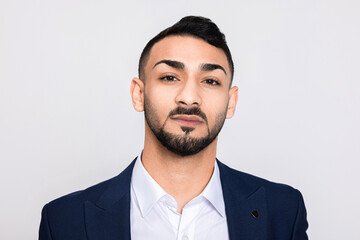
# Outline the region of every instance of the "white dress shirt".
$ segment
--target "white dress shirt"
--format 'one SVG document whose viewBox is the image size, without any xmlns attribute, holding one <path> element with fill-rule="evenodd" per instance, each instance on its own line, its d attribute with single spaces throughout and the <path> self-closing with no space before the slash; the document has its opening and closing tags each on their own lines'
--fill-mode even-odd
<svg viewBox="0 0 360 240">
<path fill-rule="evenodd" d="M 150 175 L 145 169 L 141 161 L 141 153 L 136 161 L 133 171 L 131 183 L 131 203 L 130 207 L 131 235 L 131 240 L 225 240 L 229 239 L 223 196 L 217 163 L 215 163 L 214 171 L 209 182 L 201 194 L 193 199 L 184 206 L 181 214 L 177 213 L 177 202 L 172 196 L 165 192 L 162 188 Z"/>
</svg>

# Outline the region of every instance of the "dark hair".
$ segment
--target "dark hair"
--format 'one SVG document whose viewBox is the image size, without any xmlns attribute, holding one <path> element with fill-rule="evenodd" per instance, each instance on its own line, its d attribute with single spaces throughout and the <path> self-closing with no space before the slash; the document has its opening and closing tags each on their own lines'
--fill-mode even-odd
<svg viewBox="0 0 360 240">
<path fill-rule="evenodd" d="M 147 43 L 141 54 L 138 68 L 139 78 L 144 81 L 145 79 L 145 73 L 144 69 L 146 64 L 149 57 L 150 51 L 154 44 L 158 42 L 166 37 L 174 35 L 187 36 L 192 36 L 201 39 L 214 46 L 223 50 L 227 57 L 231 73 L 231 80 L 232 82 L 234 71 L 234 66 L 231 54 L 226 42 L 224 34 L 220 30 L 215 23 L 213 23 L 210 19 L 198 16 L 186 16 L 178 22 L 172 26 L 164 30 L 157 35 Z"/>
</svg>

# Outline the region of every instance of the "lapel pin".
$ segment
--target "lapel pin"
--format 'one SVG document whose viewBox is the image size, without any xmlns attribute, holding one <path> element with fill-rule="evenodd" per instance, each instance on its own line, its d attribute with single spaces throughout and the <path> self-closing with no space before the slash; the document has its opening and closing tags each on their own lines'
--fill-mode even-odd
<svg viewBox="0 0 360 240">
<path fill-rule="evenodd" d="M 259 216 L 259 214 L 258 210 L 253 210 L 251 213 L 253 217 L 257 219 Z"/>
</svg>

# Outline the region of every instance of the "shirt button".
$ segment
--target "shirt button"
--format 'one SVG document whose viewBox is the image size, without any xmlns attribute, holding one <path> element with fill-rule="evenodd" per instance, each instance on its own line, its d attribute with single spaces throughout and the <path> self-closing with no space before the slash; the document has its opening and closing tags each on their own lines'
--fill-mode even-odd
<svg viewBox="0 0 360 240">
<path fill-rule="evenodd" d="M 182 240 L 189 240 L 188 236 L 186 235 L 185 234 L 182 238 Z"/>
</svg>

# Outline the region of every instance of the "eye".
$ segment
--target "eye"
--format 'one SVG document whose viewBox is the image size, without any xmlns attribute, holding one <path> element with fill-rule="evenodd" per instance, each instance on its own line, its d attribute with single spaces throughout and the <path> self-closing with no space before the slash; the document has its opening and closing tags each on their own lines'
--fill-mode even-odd
<svg viewBox="0 0 360 240">
<path fill-rule="evenodd" d="M 175 76 L 169 75 L 168 75 L 161 77 L 160 80 L 166 81 L 170 82 L 178 80 Z"/>
<path fill-rule="evenodd" d="M 220 82 L 214 79 L 207 79 L 203 81 L 204 83 L 210 85 L 215 85 L 213 86 L 217 85 L 220 85 Z"/>
</svg>

